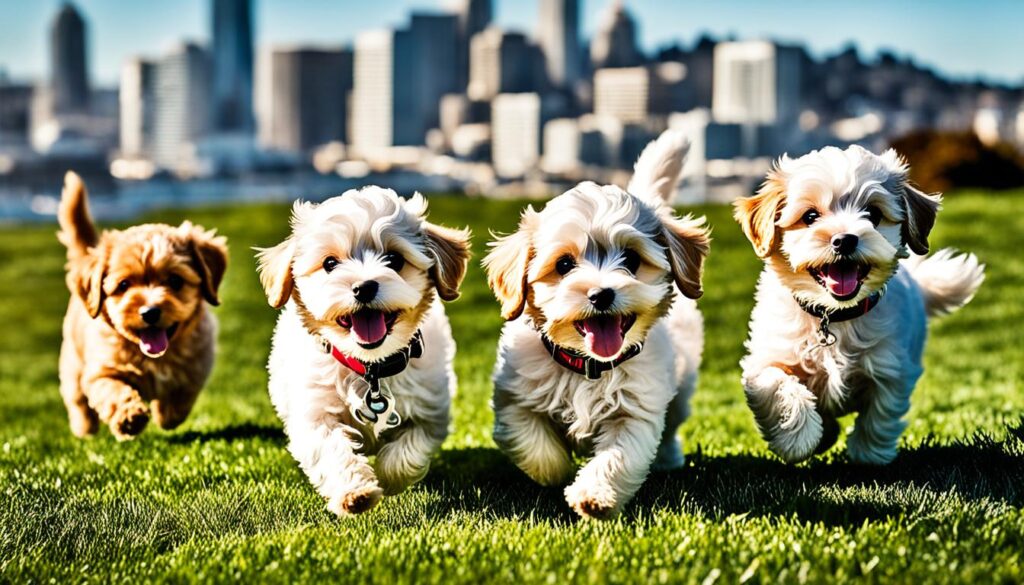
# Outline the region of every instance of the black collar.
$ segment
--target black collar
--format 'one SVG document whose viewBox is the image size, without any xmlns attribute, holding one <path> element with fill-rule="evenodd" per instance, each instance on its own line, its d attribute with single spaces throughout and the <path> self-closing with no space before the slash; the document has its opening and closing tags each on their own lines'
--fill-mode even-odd
<svg viewBox="0 0 1024 585">
<path fill-rule="evenodd" d="M 836 343 L 837 339 L 830 329 L 830 324 L 852 320 L 865 315 L 877 305 L 882 296 L 882 291 L 877 291 L 867 297 L 856 305 L 835 311 L 830 312 L 820 305 L 810 304 L 797 300 L 798 304 L 804 311 L 812 316 L 821 319 L 817 331 L 819 345 L 824 346 L 830 346 Z"/>
<path fill-rule="evenodd" d="M 373 388 L 378 380 L 396 375 L 405 370 L 410 360 L 421 357 L 423 352 L 422 335 L 418 329 L 409 346 L 380 360 L 373 362 L 366 362 L 344 354 L 324 340 L 324 348 L 329 349 L 329 353 L 339 362 L 369 382 Z"/>
<path fill-rule="evenodd" d="M 611 370 L 640 353 L 643 348 L 643 344 L 631 346 L 616 359 L 611 362 L 601 361 L 572 350 L 555 345 L 547 336 L 541 333 L 541 338 L 545 347 L 556 363 L 576 373 L 585 375 L 588 379 L 595 380 L 600 378 L 603 372 Z"/>
<path fill-rule="evenodd" d="M 809 314 L 817 318 L 823 318 L 827 316 L 829 323 L 838 323 L 854 319 L 863 316 L 872 310 L 878 303 L 883 295 L 880 291 L 876 291 L 867 297 L 862 301 L 853 306 L 834 311 L 828 311 L 820 305 L 814 304 L 809 304 L 802 301 L 797 301 L 800 307 Z"/>
</svg>

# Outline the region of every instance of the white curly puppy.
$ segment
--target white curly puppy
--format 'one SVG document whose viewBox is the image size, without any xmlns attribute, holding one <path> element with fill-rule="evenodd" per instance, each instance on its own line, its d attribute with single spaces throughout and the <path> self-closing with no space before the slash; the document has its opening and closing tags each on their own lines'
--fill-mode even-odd
<svg viewBox="0 0 1024 585">
<path fill-rule="evenodd" d="M 564 491 L 568 504 L 581 515 L 601 518 L 614 515 L 635 495 L 652 466 L 675 469 L 684 463 L 676 431 L 687 416 L 703 345 L 703 322 L 694 300 L 701 295 L 701 269 L 710 244 L 702 219 L 677 218 L 666 203 L 675 192 L 688 144 L 679 134 L 665 133 L 643 151 L 628 190 L 586 182 L 550 201 L 540 213 L 528 207 L 516 233 L 497 239 L 485 260 L 490 286 L 501 303 L 502 316 L 508 320 L 502 331 L 494 375 L 494 440 L 526 474 L 544 486 L 567 483 L 574 471 L 572 452 L 593 456 Z"/>
<path fill-rule="evenodd" d="M 288 448 L 334 514 L 355 514 L 372 508 L 384 494 L 396 494 L 423 477 L 448 431 L 450 401 L 457 383 L 451 364 L 456 350 L 441 299 L 455 300 L 469 259 L 468 233 L 438 226 L 425 221 L 426 201 L 418 194 L 405 201 L 390 190 L 368 186 L 318 204 L 296 203 L 291 217 L 292 233 L 284 242 L 258 253 L 260 277 L 271 306 L 284 309 L 278 318 L 268 365 L 270 397 L 288 435 Z"/>
<path fill-rule="evenodd" d="M 833 446 L 840 432 L 836 418 L 854 412 L 859 413 L 846 445 L 851 461 L 883 465 L 894 460 L 913 388 L 922 372 L 921 360 L 926 334 L 926 317 L 949 312 L 967 303 L 983 281 L 983 269 L 974 255 L 957 255 L 945 249 L 926 259 L 929 237 L 942 197 L 924 194 L 909 184 L 907 163 L 892 149 L 879 156 L 855 146 L 843 150 L 831 146 L 796 159 L 782 158 L 757 194 L 735 202 L 735 217 L 765 265 L 758 284 L 747 344 L 748 355 L 741 362 L 746 397 L 761 432 L 773 451 L 786 462 L 800 462 Z"/>
</svg>

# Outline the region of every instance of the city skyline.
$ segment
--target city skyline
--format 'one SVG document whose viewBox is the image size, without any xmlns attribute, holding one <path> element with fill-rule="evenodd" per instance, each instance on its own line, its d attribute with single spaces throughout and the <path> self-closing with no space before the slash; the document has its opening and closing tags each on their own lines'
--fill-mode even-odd
<svg viewBox="0 0 1024 585">
<path fill-rule="evenodd" d="M 704 32 L 720 37 L 735 36 L 742 39 L 773 38 L 780 41 L 804 43 L 815 57 L 834 52 L 853 41 L 868 59 L 883 48 L 957 79 L 982 78 L 993 83 L 1024 84 L 1024 64 L 1013 56 L 1024 53 L 1024 37 L 1014 29 L 1024 17 L 1024 4 L 1003 0 L 992 1 L 979 8 L 955 1 L 888 3 L 870 0 L 855 6 L 798 2 L 771 5 L 743 0 L 733 0 L 707 5 L 648 0 L 625 1 L 638 22 L 640 47 L 647 52 L 678 42 L 689 46 Z M 210 13 L 204 0 L 154 0 L 141 4 L 112 0 L 80 0 L 75 2 L 91 31 L 87 52 L 91 65 L 91 84 L 115 86 L 122 63 L 133 55 L 161 54 L 183 38 L 209 43 Z M 400 0 L 368 6 L 363 3 L 313 1 L 299 4 L 263 0 L 255 3 L 256 47 L 284 44 L 352 44 L 359 31 L 399 26 L 411 10 L 443 10 L 452 4 L 447 0 Z M 48 28 L 51 16 L 63 3 L 59 0 L 34 3 L 5 3 L 0 20 L 0 67 L 14 79 L 41 81 L 47 76 L 47 54 L 41 33 Z M 536 35 L 537 2 L 495 1 L 495 23 L 506 29 Z M 590 1 L 581 2 L 581 37 L 592 37 L 610 1 Z"/>
</svg>

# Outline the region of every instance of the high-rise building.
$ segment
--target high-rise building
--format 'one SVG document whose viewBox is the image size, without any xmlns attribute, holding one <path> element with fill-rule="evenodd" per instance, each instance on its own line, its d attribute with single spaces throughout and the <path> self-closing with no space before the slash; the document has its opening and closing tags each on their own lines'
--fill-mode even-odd
<svg viewBox="0 0 1024 585">
<path fill-rule="evenodd" d="M 656 115 L 665 115 L 675 111 L 685 111 L 692 107 L 693 98 L 686 81 L 686 67 L 679 62 L 668 62 L 650 66 L 601 69 L 596 71 L 594 77 L 594 111 L 596 115 L 615 118 L 623 123 L 641 123 Z"/>
<path fill-rule="evenodd" d="M 157 165 L 164 168 L 176 169 L 193 156 L 196 142 L 208 134 L 211 128 L 210 87 L 211 66 L 208 51 L 192 43 L 184 43 L 164 56 L 155 64 L 154 77 L 154 97 L 155 101 L 152 142 L 152 158 Z"/>
<path fill-rule="evenodd" d="M 83 112 L 88 109 L 89 97 L 86 27 L 82 17 L 74 6 L 68 2 L 63 5 L 57 15 L 51 31 L 51 88 L 54 113 L 70 113 Z"/>
<path fill-rule="evenodd" d="M 541 137 L 541 97 L 535 93 L 522 93 L 520 94 L 500 94 L 492 101 L 492 162 L 495 172 L 499 177 L 508 178 L 521 177 L 536 166 L 540 155 Z"/>
<path fill-rule="evenodd" d="M 778 45 L 768 41 L 721 42 L 714 48 L 714 74 L 712 115 L 717 122 L 730 123 L 773 125 L 794 122 L 801 111 L 801 55 L 798 49 Z"/>
<path fill-rule="evenodd" d="M 531 47 L 523 34 L 505 32 L 497 27 L 491 27 L 473 37 L 471 44 L 470 79 L 466 92 L 471 100 L 489 101 L 501 93 L 520 93 L 534 90 L 533 83 L 533 62 Z"/>
<path fill-rule="evenodd" d="M 21 145 L 27 143 L 30 126 L 30 115 L 33 98 L 33 85 L 12 83 L 0 76 L 0 146 L 11 144 Z"/>
<path fill-rule="evenodd" d="M 459 85 L 458 54 L 458 17 L 451 14 L 413 12 L 409 29 L 412 46 L 412 76 L 405 81 L 399 81 L 398 87 L 402 92 L 409 91 L 415 93 L 417 113 L 413 130 L 418 136 L 415 143 L 422 144 L 428 130 L 439 127 L 439 105 L 443 95 L 466 89 Z"/>
<path fill-rule="evenodd" d="M 120 147 L 122 156 L 130 158 L 145 158 L 152 156 L 152 142 L 155 137 L 155 80 L 156 66 L 153 62 L 138 58 L 131 58 L 122 67 L 119 93 L 120 125 Z"/>
<path fill-rule="evenodd" d="M 582 63 L 579 33 L 579 0 L 540 0 L 538 15 L 538 42 L 545 56 L 548 77 L 554 86 L 570 88 L 580 79 Z"/>
<path fill-rule="evenodd" d="M 633 18 L 626 10 L 621 0 L 613 0 L 603 17 L 591 41 L 590 47 L 591 61 L 594 70 L 605 68 L 632 67 L 640 65 L 644 62 L 644 58 L 637 44 L 636 24 Z"/>
<path fill-rule="evenodd" d="M 254 127 L 253 108 L 253 45 L 251 0 L 212 0 L 212 121 L 214 130 L 221 133 L 251 133 Z"/>
<path fill-rule="evenodd" d="M 492 0 L 457 0 L 452 4 L 458 17 L 458 69 L 457 73 L 458 91 L 464 91 L 469 80 L 471 41 L 474 36 L 484 30 L 490 25 L 493 15 Z"/>
<path fill-rule="evenodd" d="M 266 122 L 270 126 L 264 142 L 269 147 L 285 150 L 303 152 L 332 141 L 346 142 L 347 138 L 347 112 L 348 94 L 352 87 L 352 51 L 345 49 L 294 48 L 273 50 L 270 56 L 270 89 L 271 93 Z"/>
<path fill-rule="evenodd" d="M 409 29 L 366 32 L 358 36 L 355 43 L 354 66 L 354 86 L 352 96 L 352 144 L 358 148 L 371 149 L 395 146 L 425 144 L 426 132 L 439 126 L 439 107 L 442 96 L 457 91 L 456 31 L 457 19 L 452 15 L 414 13 Z"/>
</svg>

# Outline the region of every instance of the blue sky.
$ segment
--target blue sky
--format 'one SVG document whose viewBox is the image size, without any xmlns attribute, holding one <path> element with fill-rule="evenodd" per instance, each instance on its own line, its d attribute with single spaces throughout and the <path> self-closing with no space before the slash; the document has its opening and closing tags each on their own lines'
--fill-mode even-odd
<svg viewBox="0 0 1024 585">
<path fill-rule="evenodd" d="M 774 38 L 805 43 L 815 55 L 830 51 L 855 40 L 864 55 L 872 56 L 881 48 L 888 48 L 956 76 L 983 76 L 993 80 L 1024 83 L 1024 0 L 863 0 L 838 2 L 831 0 L 704 0 L 624 0 L 640 24 L 642 44 L 647 51 L 678 39 L 690 45 L 703 30 L 722 36 L 733 34 L 740 38 Z M 204 40 L 208 37 L 209 0 L 75 0 L 90 25 L 89 52 L 93 82 L 115 84 L 121 62 L 134 54 L 158 54 L 181 38 Z M 256 32 L 258 44 L 299 43 L 344 44 L 363 30 L 404 24 L 411 9 L 440 9 L 444 0 L 255 0 L 257 8 Z M 41 78 L 48 74 L 47 39 L 51 20 L 62 0 L 0 0 L 0 66 L 16 79 Z M 536 0 L 495 0 L 498 25 L 531 33 L 535 28 Z M 582 0 L 585 35 L 590 33 L 610 0 Z"/>
</svg>

